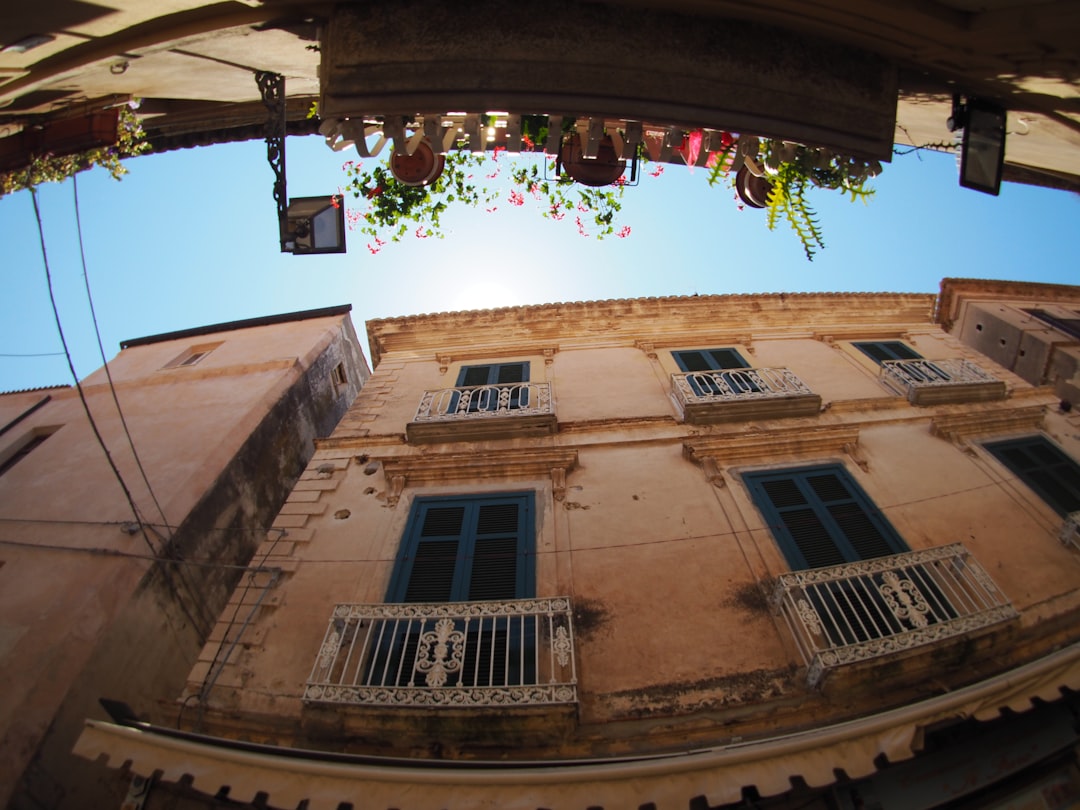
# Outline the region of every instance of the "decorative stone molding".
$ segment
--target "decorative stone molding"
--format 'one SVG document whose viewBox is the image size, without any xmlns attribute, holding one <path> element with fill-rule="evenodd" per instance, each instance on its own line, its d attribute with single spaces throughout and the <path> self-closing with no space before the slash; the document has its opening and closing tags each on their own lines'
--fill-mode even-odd
<svg viewBox="0 0 1080 810">
<path fill-rule="evenodd" d="M 929 428 L 932 435 L 950 442 L 962 450 L 969 450 L 970 441 L 977 437 L 1016 434 L 1041 430 L 1044 424 L 1045 406 L 1037 405 L 1003 411 L 993 410 L 970 412 L 937 416 L 931 420 Z"/>
<path fill-rule="evenodd" d="M 723 475 L 723 471 L 719 467 L 714 457 L 708 456 L 701 459 L 701 465 L 707 481 L 718 489 L 723 489 L 726 485 Z"/>
<path fill-rule="evenodd" d="M 543 348 L 544 362 L 546 367 L 552 365 L 554 355 L 558 349 L 552 348 Z"/>
<path fill-rule="evenodd" d="M 392 507 L 396 505 L 406 485 L 436 484 L 501 479 L 522 479 L 551 477 L 554 499 L 560 502 L 566 495 L 566 474 L 577 465 L 578 455 L 577 450 L 541 448 L 533 450 L 496 451 L 487 454 L 467 453 L 454 453 L 381 458 L 387 485 L 387 504 Z"/>
<path fill-rule="evenodd" d="M 449 355 L 438 355 L 437 360 L 439 367 L 439 371 L 440 375 L 445 375 L 452 361 L 452 357 Z"/>
<path fill-rule="evenodd" d="M 866 460 L 857 444 L 853 443 L 848 443 L 843 446 L 844 451 L 863 472 L 869 472 L 869 462 Z"/>
<path fill-rule="evenodd" d="M 749 433 L 742 432 L 719 436 L 695 437 L 683 441 L 683 456 L 702 467 L 708 480 L 716 486 L 715 478 L 720 475 L 721 466 L 726 467 L 736 462 L 761 462 L 785 459 L 796 456 L 811 456 L 824 457 L 832 455 L 858 453 L 858 428 L 843 425 L 836 426 L 792 428 Z M 852 455 L 853 460 L 862 467 L 858 455 Z"/>
<path fill-rule="evenodd" d="M 656 360 L 657 356 L 656 350 L 652 342 L 635 341 L 635 347 L 644 352 L 649 359 Z"/>
</svg>

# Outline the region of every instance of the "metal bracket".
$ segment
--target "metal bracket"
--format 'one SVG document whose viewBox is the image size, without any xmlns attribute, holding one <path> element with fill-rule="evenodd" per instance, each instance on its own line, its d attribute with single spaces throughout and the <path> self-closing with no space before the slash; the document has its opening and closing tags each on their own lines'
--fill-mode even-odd
<svg viewBox="0 0 1080 810">
<path fill-rule="evenodd" d="M 273 194 L 277 209 L 279 226 L 279 236 L 282 252 L 287 252 L 285 246 L 287 226 L 287 200 L 285 155 L 286 113 L 285 79 L 282 75 L 266 71 L 260 71 L 255 74 L 255 80 L 259 90 L 261 99 L 268 111 L 265 133 L 267 148 L 267 159 L 275 175 Z"/>
</svg>

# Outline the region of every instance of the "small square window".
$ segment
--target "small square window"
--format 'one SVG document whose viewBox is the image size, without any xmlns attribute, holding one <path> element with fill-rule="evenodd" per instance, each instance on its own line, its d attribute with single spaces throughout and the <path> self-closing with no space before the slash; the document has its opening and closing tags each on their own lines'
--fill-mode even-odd
<svg viewBox="0 0 1080 810">
<path fill-rule="evenodd" d="M 188 367 L 196 365 L 215 349 L 221 345 L 221 341 L 216 343 L 204 344 L 192 346 L 187 349 L 165 366 L 165 368 L 171 368 Z"/>
<path fill-rule="evenodd" d="M 19 462 L 28 456 L 50 436 L 58 430 L 59 426 L 36 428 L 23 436 L 19 440 L 0 452 L 0 475 L 5 474 Z"/>
<path fill-rule="evenodd" d="M 345 368 L 343 363 L 338 363 L 332 371 L 331 378 L 335 386 L 342 386 L 347 384 L 348 380 Z"/>
</svg>

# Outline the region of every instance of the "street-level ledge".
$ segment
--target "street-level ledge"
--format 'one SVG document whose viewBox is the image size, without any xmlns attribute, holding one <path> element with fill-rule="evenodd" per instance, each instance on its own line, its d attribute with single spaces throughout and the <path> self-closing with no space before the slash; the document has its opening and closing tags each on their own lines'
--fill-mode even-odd
<svg viewBox="0 0 1080 810">
<path fill-rule="evenodd" d="M 338 604 L 334 609 L 304 692 L 304 702 L 383 707 L 483 707 L 536 706 L 577 703 L 577 693 L 571 603 L 568 597 L 498 601 L 385 604 Z"/>
<path fill-rule="evenodd" d="M 672 392 L 688 424 L 710 424 L 743 420 L 811 416 L 820 412 L 822 399 L 787 368 L 744 368 L 723 370 L 678 373 L 672 374 Z"/>
<path fill-rule="evenodd" d="M 891 390 L 905 397 L 914 405 L 925 405 L 980 402 L 1004 399 L 1007 393 L 1006 384 L 966 359 L 955 358 L 940 360 L 914 359 L 884 361 L 881 365 L 880 376 L 883 383 Z"/>
<path fill-rule="evenodd" d="M 868 663 L 872 666 L 924 653 L 941 656 L 951 644 L 971 646 L 977 638 L 1019 618 L 1017 612 L 962 543 L 944 546 L 827 567 L 791 572 L 778 576 L 771 599 L 774 610 L 784 618 L 807 665 L 809 686 L 819 687 L 832 672 Z"/>
<path fill-rule="evenodd" d="M 544 382 L 525 382 L 511 384 L 462 387 L 425 391 L 414 419 L 405 428 L 410 443 L 468 441 L 554 434 L 558 430 L 550 383 Z"/>
</svg>

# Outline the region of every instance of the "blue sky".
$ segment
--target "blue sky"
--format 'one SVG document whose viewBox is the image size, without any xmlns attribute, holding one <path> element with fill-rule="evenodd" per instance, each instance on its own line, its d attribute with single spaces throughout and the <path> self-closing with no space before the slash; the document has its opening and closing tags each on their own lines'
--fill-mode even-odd
<svg viewBox="0 0 1080 810">
<path fill-rule="evenodd" d="M 107 357 L 112 359 L 124 339 L 245 318 L 348 303 L 359 334 L 369 318 L 519 304 L 668 295 L 819 291 L 935 292 L 946 275 L 1080 284 L 1073 237 L 1080 214 L 1080 195 L 1006 184 L 997 198 L 958 187 L 955 157 L 929 153 L 896 157 L 874 183 L 877 193 L 868 204 L 852 203 L 835 192 L 814 190 L 810 199 L 820 214 L 827 246 L 810 264 L 786 224 L 769 233 L 762 211 L 739 211 L 728 188 L 709 188 L 704 170 L 669 166 L 663 175 L 626 190 L 619 222 L 632 227 L 630 238 L 583 239 L 569 220 L 553 223 L 528 206 L 515 208 L 502 201 L 494 214 L 478 209 L 451 211 L 444 219 L 445 240 L 408 238 L 371 256 L 360 233 L 350 232 L 348 254 L 298 257 L 279 253 L 271 173 L 261 140 L 143 156 L 127 161 L 130 172 L 119 184 L 97 168 L 79 176 L 78 188 L 88 273 Z M 30 194 L 22 192 L 0 198 L 4 293 L 0 300 L 0 392 L 72 382 L 52 314 Z M 38 190 L 48 254 L 62 324 L 80 379 L 102 365 L 84 289 L 70 180 Z M 346 181 L 340 165 L 356 153 L 333 153 L 318 136 L 287 140 L 288 191 L 291 198 L 331 193 Z"/>
</svg>

